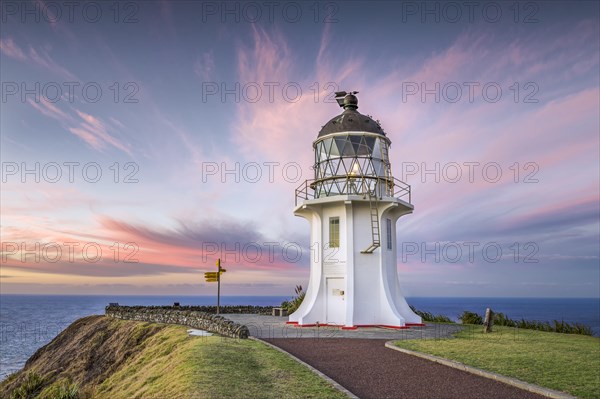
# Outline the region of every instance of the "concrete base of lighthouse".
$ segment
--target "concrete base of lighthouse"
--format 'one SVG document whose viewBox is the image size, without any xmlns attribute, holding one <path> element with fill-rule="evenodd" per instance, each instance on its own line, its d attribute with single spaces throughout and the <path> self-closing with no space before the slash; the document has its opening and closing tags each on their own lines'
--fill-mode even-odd
<svg viewBox="0 0 600 399">
<path fill-rule="evenodd" d="M 397 198 L 385 197 L 378 201 L 377 208 L 380 224 L 381 246 L 372 253 L 361 252 L 372 244 L 371 210 L 369 200 L 359 195 L 338 195 L 336 196 L 307 200 L 295 208 L 294 214 L 308 220 L 311 228 L 311 253 L 310 276 L 305 298 L 299 308 L 289 316 L 289 322 L 301 326 L 320 324 L 335 325 L 347 328 L 363 326 L 382 326 L 400 328 L 422 323 L 422 319 L 411 310 L 402 294 L 397 275 L 396 221 L 402 216 L 413 212 L 412 205 Z M 326 244 L 330 242 L 330 218 L 339 218 L 339 246 L 331 248 Z"/>
</svg>

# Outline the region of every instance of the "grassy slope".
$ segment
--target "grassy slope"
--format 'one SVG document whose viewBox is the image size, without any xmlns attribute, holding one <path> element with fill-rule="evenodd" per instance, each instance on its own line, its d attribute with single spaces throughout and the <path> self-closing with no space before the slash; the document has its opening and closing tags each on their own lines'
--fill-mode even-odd
<svg viewBox="0 0 600 399">
<path fill-rule="evenodd" d="M 564 391 L 581 398 L 600 398 L 600 338 L 586 336 L 554 333 L 495 326 L 492 334 L 483 334 L 480 326 L 471 326 L 465 330 L 457 334 L 455 339 L 423 340 L 397 341 L 396 346 L 454 360 L 471 366 L 490 371 L 556 390 Z"/>
<path fill-rule="evenodd" d="M 24 371 L 11 376 L 0 384 L 0 398 L 10 398 L 10 392 L 21 385 L 33 374 L 41 376 L 43 381 L 36 390 L 36 398 L 55 397 L 57 389 L 70 383 L 78 383 L 80 397 L 109 398 L 250 398 L 314 398 L 318 397 L 341 398 L 345 397 L 311 372 L 283 354 L 255 341 L 239 340 L 217 337 L 189 337 L 185 327 L 118 320 L 99 316 L 92 316 L 77 321 L 46 346 L 42 348 L 28 361 Z"/>
<path fill-rule="evenodd" d="M 341 398 L 345 397 L 308 370 L 286 356 L 258 342 L 247 340 L 236 340 L 217 337 L 197 338 L 188 338 L 185 328 L 173 327 L 163 334 L 158 334 L 147 350 L 120 371 L 114 374 L 97 388 L 98 397 L 115 398 L 286 398 Z"/>
</svg>

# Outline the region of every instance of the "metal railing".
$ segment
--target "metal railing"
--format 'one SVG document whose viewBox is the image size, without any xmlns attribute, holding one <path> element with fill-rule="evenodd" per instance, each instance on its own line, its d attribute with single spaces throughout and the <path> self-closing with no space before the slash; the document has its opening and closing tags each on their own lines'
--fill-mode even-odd
<svg viewBox="0 0 600 399">
<path fill-rule="evenodd" d="M 411 203 L 411 186 L 394 177 L 389 178 L 369 176 L 349 176 L 333 176 L 321 179 L 309 179 L 304 181 L 295 191 L 295 205 L 297 206 L 300 202 L 311 199 L 340 195 L 356 195 L 371 196 L 375 195 L 380 198 L 384 196 L 398 198 Z"/>
</svg>

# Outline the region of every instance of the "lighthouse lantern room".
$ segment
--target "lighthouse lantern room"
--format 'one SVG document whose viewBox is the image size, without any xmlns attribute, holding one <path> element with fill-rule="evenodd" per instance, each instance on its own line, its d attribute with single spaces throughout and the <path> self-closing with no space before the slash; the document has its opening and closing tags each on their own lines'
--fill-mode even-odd
<svg viewBox="0 0 600 399">
<path fill-rule="evenodd" d="M 401 291 L 397 274 L 396 222 L 399 218 L 412 212 L 410 186 L 392 176 L 389 155 L 390 141 L 378 122 L 358 112 L 357 92 L 337 92 L 336 99 L 344 111 L 325 124 L 313 144 L 315 154 L 314 179 L 305 181 L 296 191 L 295 215 L 305 218 L 310 224 L 311 257 L 309 282 L 305 297 L 299 308 L 289 316 L 289 323 L 304 326 L 319 324 L 338 325 L 347 328 L 370 326 L 404 327 L 421 323 L 421 318 L 410 309 Z"/>
</svg>

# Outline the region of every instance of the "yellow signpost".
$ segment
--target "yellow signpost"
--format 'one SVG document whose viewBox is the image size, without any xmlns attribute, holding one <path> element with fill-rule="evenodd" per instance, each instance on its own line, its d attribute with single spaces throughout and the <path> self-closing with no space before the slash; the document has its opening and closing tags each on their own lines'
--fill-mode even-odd
<svg viewBox="0 0 600 399">
<path fill-rule="evenodd" d="M 205 281 L 208 282 L 217 282 L 218 286 L 217 305 L 217 312 L 215 313 L 219 314 L 220 310 L 220 283 L 221 277 L 220 277 L 225 271 L 226 273 L 226 269 L 221 268 L 221 262 L 220 258 L 219 258 L 216 263 L 218 270 L 217 272 L 206 272 L 204 273 Z"/>
</svg>

